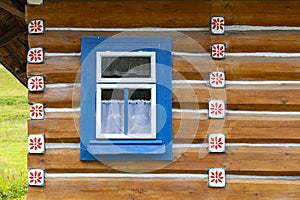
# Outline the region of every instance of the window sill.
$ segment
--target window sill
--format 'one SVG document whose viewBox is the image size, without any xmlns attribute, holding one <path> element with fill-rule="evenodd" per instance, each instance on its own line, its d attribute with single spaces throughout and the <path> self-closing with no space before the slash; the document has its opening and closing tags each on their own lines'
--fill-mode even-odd
<svg viewBox="0 0 300 200">
<path fill-rule="evenodd" d="M 153 155 L 164 154 L 166 151 L 166 147 L 163 143 L 162 140 L 91 140 L 89 144 L 89 152 L 93 155 L 144 155 L 142 154 L 149 155 Z"/>
</svg>

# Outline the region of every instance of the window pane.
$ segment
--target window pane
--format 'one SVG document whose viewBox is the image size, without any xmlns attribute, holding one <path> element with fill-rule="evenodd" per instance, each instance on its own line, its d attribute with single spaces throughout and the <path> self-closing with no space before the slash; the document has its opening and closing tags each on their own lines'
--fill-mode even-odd
<svg viewBox="0 0 300 200">
<path fill-rule="evenodd" d="M 142 100 L 140 99 L 145 100 L 151 100 L 151 90 L 149 89 L 129 89 L 129 99 L 132 100 L 137 100 L 139 99 Z"/>
<path fill-rule="evenodd" d="M 128 133 L 131 134 L 151 134 L 151 90 L 149 89 L 129 89 L 128 121 Z"/>
<path fill-rule="evenodd" d="M 106 134 L 119 134 L 124 133 L 124 93 L 122 89 L 102 89 L 101 92 L 101 133 Z"/>
<path fill-rule="evenodd" d="M 124 100 L 124 93 L 123 89 L 102 89 L 101 92 L 101 100 L 109 100 L 113 99 L 118 100 Z"/>
<path fill-rule="evenodd" d="M 151 78 L 151 57 L 127 57 L 123 56 L 125 57 L 102 57 L 101 62 L 101 64 L 102 78 Z"/>
</svg>

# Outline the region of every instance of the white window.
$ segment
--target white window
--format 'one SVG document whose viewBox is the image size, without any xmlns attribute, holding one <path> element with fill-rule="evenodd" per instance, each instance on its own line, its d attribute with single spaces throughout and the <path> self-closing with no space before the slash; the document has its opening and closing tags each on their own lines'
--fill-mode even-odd
<svg viewBox="0 0 300 200">
<path fill-rule="evenodd" d="M 156 95 L 155 72 L 156 65 L 155 62 L 155 52 L 97 52 L 97 84 L 96 91 L 97 95 L 96 112 L 96 139 L 156 139 Z"/>
<path fill-rule="evenodd" d="M 156 81 L 155 76 L 156 67 L 155 66 L 155 52 L 97 52 L 97 82 L 141 82 L 150 82 L 154 83 Z"/>
</svg>

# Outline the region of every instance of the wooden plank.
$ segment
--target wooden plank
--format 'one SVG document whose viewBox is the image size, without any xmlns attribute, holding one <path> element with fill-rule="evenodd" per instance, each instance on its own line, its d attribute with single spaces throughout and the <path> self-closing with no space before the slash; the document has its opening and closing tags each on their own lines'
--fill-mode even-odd
<svg viewBox="0 0 300 200">
<path fill-rule="evenodd" d="M 226 147 L 226 153 L 217 153 L 219 154 L 208 153 L 206 147 L 196 148 L 173 148 L 174 157 L 172 163 L 156 161 L 151 162 L 151 167 L 148 162 L 137 161 L 125 162 L 109 161 L 81 162 L 79 158 L 80 149 L 47 149 L 45 154 L 41 155 L 33 154 L 28 154 L 28 168 L 43 168 L 49 173 L 56 172 L 60 173 L 65 172 L 69 173 L 78 172 L 110 173 L 112 172 L 123 171 L 135 173 L 152 171 L 154 168 L 156 173 L 207 173 L 207 168 L 222 167 L 226 168 L 227 173 L 239 174 L 258 175 L 300 175 L 299 161 L 300 159 L 300 147 L 256 147 L 258 146 L 248 147 L 243 146 L 239 147 Z"/>
<path fill-rule="evenodd" d="M 300 2 L 296 0 L 266 0 L 268 1 L 252 0 L 238 1 L 234 0 L 226 1 L 196 1 L 192 0 L 182 1 L 170 1 L 172 0 L 158 2 L 153 0 L 146 1 L 142 3 L 136 0 L 129 1 L 104 1 L 82 2 L 67 2 L 47 1 L 44 6 L 27 5 L 26 16 L 26 21 L 34 19 L 43 19 L 47 22 L 47 27 L 105 27 L 109 28 L 124 27 L 207 27 L 211 16 L 225 16 L 226 20 L 226 25 L 243 24 L 258 26 L 298 26 L 300 22 L 299 15 Z M 79 16 L 81 20 L 73 20 Z"/>
<path fill-rule="evenodd" d="M 251 80 L 300 80 L 300 57 L 290 58 L 285 58 L 281 57 L 277 58 L 263 57 L 228 57 L 223 60 L 213 60 L 209 57 L 200 57 L 186 56 L 182 57 L 178 56 L 173 56 L 173 80 L 181 80 L 185 79 L 192 80 L 199 80 L 208 79 L 209 72 L 214 71 L 225 71 L 226 75 L 226 80 L 232 81 Z M 80 57 L 46 57 L 46 62 L 43 64 L 27 64 L 27 76 L 38 75 L 44 75 L 46 83 L 67 83 L 80 82 Z"/>
<path fill-rule="evenodd" d="M 163 199 L 167 200 L 184 199 L 196 200 L 203 199 L 223 200 L 225 198 L 234 200 L 241 199 L 245 200 L 256 199 L 286 199 L 295 200 L 299 198 L 300 194 L 300 181 L 298 180 L 246 179 L 228 179 L 226 188 L 216 190 L 207 186 L 207 180 L 192 178 L 188 179 L 180 178 L 137 178 L 50 178 L 46 180 L 46 187 L 28 187 L 27 199 L 40 200 L 49 198 L 54 199 L 98 199 L 99 197 L 104 200 L 123 199 Z"/>
<path fill-rule="evenodd" d="M 291 111 L 300 110 L 300 86 L 296 84 L 282 85 L 230 85 L 226 86 L 226 89 L 213 89 L 205 84 L 173 84 L 173 108 L 192 109 L 199 109 L 208 108 L 208 100 L 212 99 L 217 100 L 225 100 L 227 109 L 230 110 L 282 110 Z M 29 103 L 38 102 L 46 104 L 47 107 L 54 108 L 67 108 L 79 106 L 80 96 L 80 86 L 67 86 L 69 87 L 50 88 L 46 88 L 45 92 L 41 93 L 28 93 L 28 99 Z"/>
<path fill-rule="evenodd" d="M 20 34 L 6 43 L 1 46 L 0 49 L 0 61 L 6 69 L 10 71 L 23 85 L 27 87 L 26 66 L 27 65 L 26 58 L 27 60 L 26 55 L 28 50 L 27 37 L 27 33 L 25 30 L 24 32 Z"/>
<path fill-rule="evenodd" d="M 27 76 L 41 75 L 45 76 L 45 79 L 46 83 L 67 83 L 80 82 L 80 57 L 46 57 L 45 62 L 46 63 L 40 64 L 27 64 Z"/>
<path fill-rule="evenodd" d="M 181 143 L 201 143 L 205 141 L 208 133 L 218 133 L 218 132 L 226 134 L 226 142 L 236 142 L 241 143 L 245 142 L 250 143 L 300 143 L 300 118 L 296 115 L 281 115 L 235 114 L 227 114 L 226 120 L 211 120 L 207 118 L 206 114 L 180 113 L 173 113 L 173 136 L 174 142 Z M 45 134 L 46 142 L 61 142 L 65 143 L 70 142 L 79 142 L 80 133 L 79 112 L 75 113 L 46 113 L 45 120 L 28 120 L 28 134 L 38 134 L 43 133 Z"/>
<path fill-rule="evenodd" d="M 289 53 L 296 52 L 300 52 L 300 35 L 299 31 L 240 31 L 242 32 L 234 31 L 227 31 L 225 35 L 221 35 L 215 36 L 208 32 L 156 32 L 149 31 L 137 32 L 105 32 L 75 31 L 46 31 L 45 34 L 35 35 L 29 35 L 29 46 L 34 47 L 40 46 L 44 47 L 47 52 L 80 52 L 81 48 L 80 37 L 85 36 L 114 36 L 118 37 L 129 36 L 163 36 L 172 38 L 172 51 L 179 52 L 210 52 L 210 45 L 216 43 L 224 43 L 226 46 L 226 52 L 284 52 Z"/>
</svg>

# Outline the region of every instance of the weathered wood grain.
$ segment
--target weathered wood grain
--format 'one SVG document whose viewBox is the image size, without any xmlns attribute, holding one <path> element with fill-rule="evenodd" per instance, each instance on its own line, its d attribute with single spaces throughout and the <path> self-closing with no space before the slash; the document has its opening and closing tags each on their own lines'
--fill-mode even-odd
<svg viewBox="0 0 300 200">
<path fill-rule="evenodd" d="M 124 27 L 194 27 L 204 27 L 208 26 L 211 16 L 225 16 L 226 21 L 226 25 L 241 24 L 260 26 L 298 26 L 300 22 L 299 13 L 300 2 L 295 0 L 269 0 L 265 1 L 255 0 L 235 1 L 237 0 L 223 1 L 196 1 L 192 0 L 182 1 L 170 1 L 172 0 L 158 2 L 153 0 L 145 1 L 141 2 L 136 0 L 130 1 L 116 1 L 68 2 L 46 1 L 44 6 L 27 5 L 26 21 L 34 19 L 44 19 L 49 27 L 105 27 L 109 28 Z M 79 16 L 81 20 L 73 20 Z"/>
<path fill-rule="evenodd" d="M 185 79 L 192 80 L 199 80 L 208 79 L 209 72 L 214 71 L 225 71 L 226 75 L 226 80 L 232 81 L 251 80 L 300 80 L 300 58 L 296 57 L 292 58 L 285 58 L 281 57 L 277 58 L 263 57 L 228 57 L 223 60 L 213 60 L 209 57 L 177 56 L 173 56 L 173 80 L 181 80 Z M 44 75 L 46 83 L 67 83 L 80 82 L 80 57 L 46 57 L 46 62 L 43 64 L 27 64 L 27 76 L 38 75 Z"/>
<path fill-rule="evenodd" d="M 211 153 L 207 153 L 207 149 L 204 147 L 199 148 L 191 148 L 187 149 L 179 148 L 173 148 L 174 155 L 172 164 L 166 166 L 165 165 L 166 162 L 154 161 L 151 162 L 151 166 L 148 166 L 149 162 L 130 162 L 104 161 L 103 164 L 100 162 L 81 162 L 79 158 L 80 149 L 48 149 L 45 154 L 41 155 L 33 154 L 28 154 L 28 168 L 43 168 L 48 172 L 66 172 L 70 173 L 77 172 L 94 172 L 109 173 L 121 170 L 128 172 L 139 172 L 148 171 L 152 169 L 158 169 L 154 172 L 167 173 L 206 173 L 208 168 L 218 167 L 222 167 L 226 168 L 227 173 L 258 175 L 300 175 L 300 170 L 299 166 L 300 160 L 300 147 L 226 147 L 226 153 L 219 153 L 215 154 Z M 161 168 L 158 166 L 165 166 Z"/>
<path fill-rule="evenodd" d="M 208 32 L 156 32 L 148 31 L 140 32 L 107 32 L 61 31 L 46 31 L 45 34 L 37 35 L 29 35 L 29 46 L 34 47 L 40 46 L 44 47 L 46 52 L 80 52 L 81 48 L 80 37 L 85 36 L 129 36 L 163 36 L 172 38 L 172 51 L 179 52 L 189 52 L 193 53 L 206 52 L 210 52 L 210 45 L 216 43 L 224 43 L 226 46 L 226 52 L 288 52 L 286 53 L 300 52 L 300 35 L 299 31 L 240 31 L 242 32 L 234 31 L 227 31 L 225 35 L 221 35 L 215 36 Z"/>
<path fill-rule="evenodd" d="M 300 85 L 296 84 L 282 85 L 230 85 L 226 86 L 226 89 L 213 89 L 205 84 L 173 84 L 173 108 L 192 109 L 199 109 L 208 108 L 208 100 L 226 100 L 226 108 L 229 110 L 275 110 L 298 111 L 300 110 Z M 29 103 L 38 102 L 46 104 L 47 107 L 62 108 L 67 108 L 79 106 L 80 96 L 80 86 L 67 86 L 69 87 L 49 88 L 46 87 L 45 92 L 35 93 L 28 92 L 28 99 Z"/>
<path fill-rule="evenodd" d="M 13 39 L 12 37 L 10 41 L 7 41 L 0 45 L 0 61 L 4 67 L 8 70 L 25 86 L 27 86 L 27 82 L 26 71 L 27 60 L 26 55 L 28 51 L 27 36 L 27 32 L 25 31 L 25 27 L 21 28 L 18 29 L 23 30 L 23 32 L 19 34 L 15 34 Z M 7 32 L 7 34 L 11 34 L 13 33 Z"/>
<path fill-rule="evenodd" d="M 163 199 L 167 200 L 188 199 L 192 200 L 207 199 L 223 200 L 225 198 L 233 200 L 268 199 L 281 199 L 296 200 L 300 195 L 300 180 L 278 180 L 266 179 L 262 180 L 258 179 L 228 179 L 226 188 L 217 189 L 209 188 L 205 179 L 198 179 L 192 178 L 188 179 L 180 178 L 143 178 L 139 179 L 129 178 L 50 178 L 46 180 L 46 187 L 29 187 L 28 190 L 27 198 L 31 200 L 56 199 L 62 199 L 66 200 L 71 199 L 96 199 L 100 198 L 104 200 L 123 199 L 129 200 L 138 199 Z"/>
<path fill-rule="evenodd" d="M 218 132 L 226 134 L 226 141 L 231 142 L 244 143 L 242 142 L 253 143 L 296 143 L 300 142 L 300 118 L 296 115 L 281 115 L 235 114 L 227 114 L 226 120 L 212 120 L 208 119 L 206 114 L 180 113 L 173 113 L 173 138 L 175 143 L 201 143 L 205 141 L 208 133 L 218 133 Z M 46 113 L 45 120 L 28 120 L 28 134 L 38 134 L 43 133 L 45 134 L 46 142 L 64 142 L 62 143 L 74 142 L 78 143 L 80 135 L 79 132 L 80 128 L 79 117 L 79 113 L 56 113 Z"/>
</svg>

